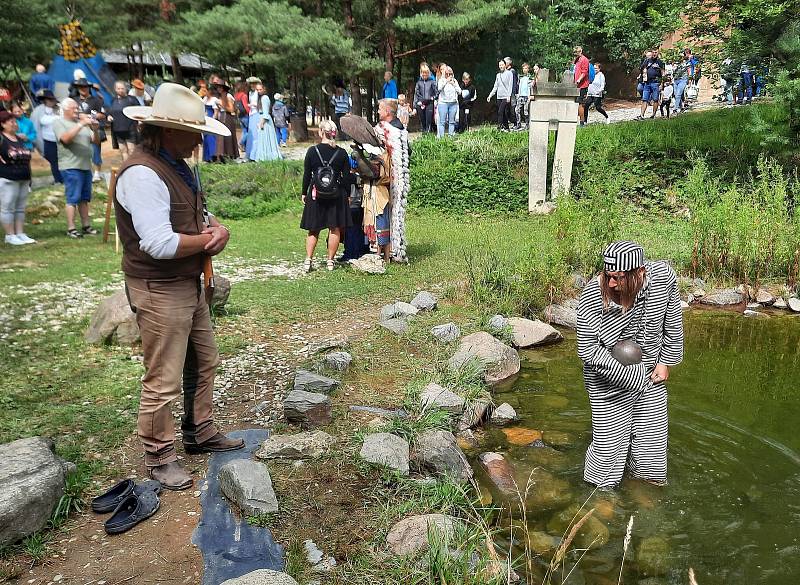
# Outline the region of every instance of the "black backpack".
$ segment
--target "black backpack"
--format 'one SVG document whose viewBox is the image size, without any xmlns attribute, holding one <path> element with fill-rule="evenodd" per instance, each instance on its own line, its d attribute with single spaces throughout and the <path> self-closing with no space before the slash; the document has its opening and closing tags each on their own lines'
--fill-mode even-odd
<svg viewBox="0 0 800 585">
<path fill-rule="evenodd" d="M 314 171 L 313 182 L 313 186 L 316 190 L 317 198 L 321 200 L 332 200 L 338 198 L 341 194 L 340 188 L 341 178 L 340 172 L 332 167 L 331 164 L 341 149 L 336 149 L 328 162 L 325 162 L 320 153 L 316 145 L 314 148 L 322 165 Z"/>
<path fill-rule="evenodd" d="M 234 104 L 237 117 L 241 118 L 248 116 L 247 109 L 241 99 L 237 99 Z"/>
</svg>

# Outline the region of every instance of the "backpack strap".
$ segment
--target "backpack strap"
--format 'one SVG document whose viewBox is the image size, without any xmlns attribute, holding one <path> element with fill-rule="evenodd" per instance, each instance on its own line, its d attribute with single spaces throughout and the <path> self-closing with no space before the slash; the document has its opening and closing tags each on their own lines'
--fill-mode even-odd
<svg viewBox="0 0 800 585">
<path fill-rule="evenodd" d="M 318 149 L 318 145 L 317 147 L 315 144 L 314 149 L 317 154 L 320 161 L 323 166 L 330 163 L 326 163 L 322 157 L 320 152 Z"/>
</svg>

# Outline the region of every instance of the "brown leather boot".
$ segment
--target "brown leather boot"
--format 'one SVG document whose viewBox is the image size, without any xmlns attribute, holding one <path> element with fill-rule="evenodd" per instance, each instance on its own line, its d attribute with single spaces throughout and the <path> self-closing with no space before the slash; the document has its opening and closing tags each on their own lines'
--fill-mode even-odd
<svg viewBox="0 0 800 585">
<path fill-rule="evenodd" d="M 201 443 L 191 443 L 184 440 L 183 442 L 186 453 L 191 454 L 196 454 L 237 450 L 244 447 L 244 441 L 241 439 L 232 439 L 219 432 L 209 439 Z"/>
<path fill-rule="evenodd" d="M 192 486 L 193 480 L 190 474 L 176 461 L 162 465 L 149 468 L 150 477 L 160 482 L 163 488 L 177 491 L 187 489 Z"/>
</svg>

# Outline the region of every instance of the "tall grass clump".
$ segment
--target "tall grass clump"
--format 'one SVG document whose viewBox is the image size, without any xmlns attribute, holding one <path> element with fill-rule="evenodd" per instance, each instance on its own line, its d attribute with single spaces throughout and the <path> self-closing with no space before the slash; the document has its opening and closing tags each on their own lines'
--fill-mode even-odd
<svg viewBox="0 0 800 585">
<path fill-rule="evenodd" d="M 800 216 L 794 202 L 798 189 L 797 178 L 787 177 L 782 167 L 774 160 L 762 158 L 757 163 L 755 174 L 742 181 L 724 181 L 712 175 L 708 162 L 698 157 L 680 187 L 689 209 L 693 241 L 691 268 L 694 275 L 747 283 L 756 286 L 765 280 L 774 279 L 784 280 L 792 286 L 797 282 L 800 253 Z"/>
</svg>

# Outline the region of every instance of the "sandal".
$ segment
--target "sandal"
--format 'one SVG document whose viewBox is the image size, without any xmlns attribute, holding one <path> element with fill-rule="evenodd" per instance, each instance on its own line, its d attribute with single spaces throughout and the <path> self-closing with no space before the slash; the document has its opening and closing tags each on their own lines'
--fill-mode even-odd
<svg viewBox="0 0 800 585">
<path fill-rule="evenodd" d="M 335 263 L 333 259 L 328 259 L 326 263 L 327 269 L 329 271 L 333 271 L 335 268 Z"/>
<path fill-rule="evenodd" d="M 99 233 L 97 229 L 93 228 L 91 225 L 87 225 L 82 227 L 82 233 L 85 235 L 96 235 Z"/>
<path fill-rule="evenodd" d="M 67 231 L 67 235 L 71 238 L 75 239 L 79 239 L 83 237 L 82 233 L 77 230 L 77 229 L 73 228 L 68 230 Z"/>
<path fill-rule="evenodd" d="M 141 494 L 131 493 L 124 499 L 114 511 L 113 515 L 104 523 L 104 527 L 107 534 L 118 534 L 127 531 L 137 524 L 150 517 L 160 508 L 160 500 L 157 494 L 153 491 L 148 489 L 143 491 Z"/>
<path fill-rule="evenodd" d="M 310 273 L 313 269 L 313 261 L 311 258 L 307 258 L 304 262 L 303 266 L 303 270 L 307 273 Z"/>
</svg>

